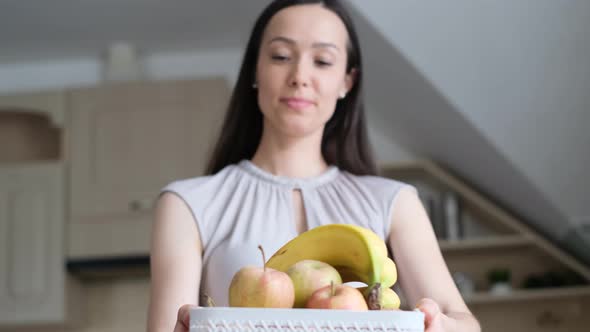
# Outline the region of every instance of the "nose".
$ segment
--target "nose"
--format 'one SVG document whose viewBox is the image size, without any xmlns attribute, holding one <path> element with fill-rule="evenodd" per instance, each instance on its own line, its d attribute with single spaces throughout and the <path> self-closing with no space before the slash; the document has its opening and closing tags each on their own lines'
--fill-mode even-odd
<svg viewBox="0 0 590 332">
<path fill-rule="evenodd" d="M 309 74 L 305 64 L 300 61 L 294 65 L 289 80 L 289 86 L 296 88 L 301 87 L 305 87 L 309 86 Z"/>
</svg>

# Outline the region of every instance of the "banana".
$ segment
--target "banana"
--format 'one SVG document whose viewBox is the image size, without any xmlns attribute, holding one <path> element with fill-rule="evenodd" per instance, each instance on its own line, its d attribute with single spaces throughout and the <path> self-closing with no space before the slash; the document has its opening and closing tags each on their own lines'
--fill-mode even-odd
<svg viewBox="0 0 590 332">
<path fill-rule="evenodd" d="M 396 266 L 394 262 L 391 258 L 387 257 L 384 261 L 383 264 L 381 276 L 381 281 L 382 287 L 387 288 L 391 287 L 392 286 L 396 283 L 397 279 L 397 270 Z"/>
<path fill-rule="evenodd" d="M 380 302 L 382 309 L 380 310 L 396 310 L 400 308 L 401 301 L 400 300 L 399 296 L 390 288 L 381 288 L 382 293 L 381 294 L 381 304 Z"/>
<path fill-rule="evenodd" d="M 393 286 L 397 280 L 397 271 L 396 266 L 393 260 L 387 257 L 382 261 L 381 276 L 379 281 L 383 287 L 387 288 Z M 338 269 L 338 270 L 342 278 L 343 282 L 360 281 L 355 271 L 348 267 L 342 267 Z"/>
<path fill-rule="evenodd" d="M 372 310 L 395 310 L 399 309 L 400 305 L 400 299 L 398 295 L 390 288 L 379 284 L 379 288 L 376 284 L 374 287 L 365 287 L 359 288 L 366 300 L 369 308 Z"/>
<path fill-rule="evenodd" d="M 374 232 L 359 226 L 344 224 L 330 224 L 317 227 L 302 233 L 284 245 L 267 261 L 266 266 L 284 272 L 291 266 L 301 260 L 310 259 L 321 261 L 330 264 L 340 272 L 344 282 L 351 281 L 361 281 L 368 285 L 372 285 L 383 282 L 384 277 L 387 284 L 395 281 L 397 277 L 395 270 L 395 264 L 388 263 L 387 250 L 384 242 Z M 393 266 L 394 273 L 390 272 Z"/>
</svg>

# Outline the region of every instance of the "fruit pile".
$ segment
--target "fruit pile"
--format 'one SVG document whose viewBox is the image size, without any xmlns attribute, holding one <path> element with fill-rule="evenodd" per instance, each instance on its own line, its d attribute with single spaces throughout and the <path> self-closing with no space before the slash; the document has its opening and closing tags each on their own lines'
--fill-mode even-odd
<svg viewBox="0 0 590 332">
<path fill-rule="evenodd" d="M 331 224 L 314 228 L 297 236 L 282 247 L 266 262 L 264 252 L 260 246 L 265 267 L 248 266 L 241 269 L 234 275 L 229 288 L 229 306 L 234 307 L 301 308 L 363 310 L 397 310 L 400 305 L 400 299 L 391 288 L 397 280 L 396 264 L 388 257 L 386 245 L 374 232 L 362 227 L 343 224 Z M 368 286 L 360 288 L 354 288 L 347 282 L 361 282 Z"/>
</svg>

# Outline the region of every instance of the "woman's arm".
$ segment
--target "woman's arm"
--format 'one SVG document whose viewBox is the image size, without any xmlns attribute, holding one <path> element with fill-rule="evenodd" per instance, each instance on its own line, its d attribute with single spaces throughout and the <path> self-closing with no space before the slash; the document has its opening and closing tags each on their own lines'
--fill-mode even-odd
<svg viewBox="0 0 590 332">
<path fill-rule="evenodd" d="M 171 332 L 175 327 L 180 306 L 187 304 L 197 305 L 198 301 L 202 262 L 202 246 L 199 233 L 193 215 L 182 199 L 171 193 L 165 193 L 159 198 L 155 211 L 155 218 L 152 230 L 150 267 L 151 275 L 150 303 L 148 313 L 148 332 Z"/>
<path fill-rule="evenodd" d="M 392 223 L 389 241 L 398 269 L 399 279 L 403 292 L 411 306 L 419 306 L 426 314 L 427 331 L 451 331 L 455 332 L 468 331 L 480 331 L 479 324 L 468 308 L 461 296 L 454 282 L 443 258 L 434 232 L 428 217 L 416 193 L 408 188 L 403 188 L 396 197 L 393 208 Z"/>
</svg>

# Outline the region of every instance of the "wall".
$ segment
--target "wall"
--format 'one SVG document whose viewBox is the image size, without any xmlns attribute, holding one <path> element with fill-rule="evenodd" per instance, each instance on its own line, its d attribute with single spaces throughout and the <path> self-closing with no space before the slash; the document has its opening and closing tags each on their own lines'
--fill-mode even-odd
<svg viewBox="0 0 590 332">
<path fill-rule="evenodd" d="M 100 58 L 76 58 L 59 61 L 4 64 L 0 65 L 0 93 L 4 94 L 92 85 L 101 84 L 103 64 Z M 234 49 L 221 49 L 204 52 L 162 52 L 145 55 L 141 61 L 144 78 L 149 79 L 167 79 L 219 75 L 224 75 L 231 82 L 235 81 L 239 60 L 239 51 Z"/>
<path fill-rule="evenodd" d="M 401 145 L 390 139 L 386 133 L 386 129 L 381 129 L 378 123 L 369 116 L 368 119 L 369 135 L 369 139 L 373 148 L 373 151 L 378 164 L 409 161 L 418 158 L 416 155 L 405 148 Z"/>
<path fill-rule="evenodd" d="M 570 224 L 575 225 L 589 219 L 586 198 L 590 195 L 590 179 L 587 175 L 586 166 L 590 161 L 590 154 L 585 152 L 590 144 L 590 96 L 587 92 L 590 85 L 590 22 L 586 18 L 586 13 L 590 12 L 590 2 L 582 0 L 564 2 L 547 0 L 527 0 L 514 3 L 459 1 L 438 3 L 368 0 L 350 0 L 354 7 L 368 19 L 406 60 L 469 122 L 526 178 L 566 216 Z M 567 227 L 560 226 L 555 232 L 563 232 Z"/>
</svg>

